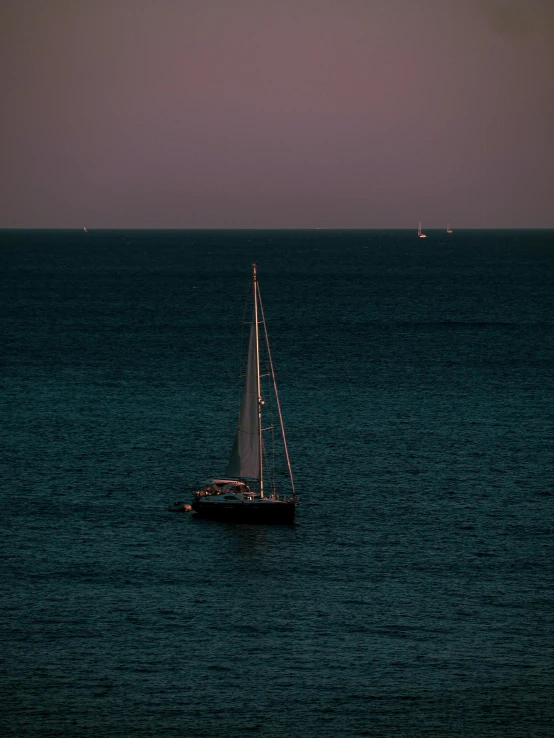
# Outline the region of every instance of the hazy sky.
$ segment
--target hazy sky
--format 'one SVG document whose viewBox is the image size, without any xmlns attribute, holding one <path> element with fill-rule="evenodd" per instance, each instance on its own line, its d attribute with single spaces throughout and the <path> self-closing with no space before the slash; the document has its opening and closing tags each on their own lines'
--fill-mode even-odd
<svg viewBox="0 0 554 738">
<path fill-rule="evenodd" d="M 373 228 L 440 227 L 554 227 L 554 0 L 0 0 L 0 227 L 243 228 Z"/>
</svg>

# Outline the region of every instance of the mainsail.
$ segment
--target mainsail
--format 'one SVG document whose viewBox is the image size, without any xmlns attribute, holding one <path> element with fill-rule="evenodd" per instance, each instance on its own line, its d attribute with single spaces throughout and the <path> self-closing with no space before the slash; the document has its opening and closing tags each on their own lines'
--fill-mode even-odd
<svg viewBox="0 0 554 738">
<path fill-rule="evenodd" d="M 259 407 L 258 386 L 258 368 L 255 324 L 255 320 L 251 327 L 249 343 L 245 386 L 239 416 L 239 423 L 226 473 L 229 478 L 258 480 L 260 476 L 260 450 L 258 418 Z"/>
</svg>

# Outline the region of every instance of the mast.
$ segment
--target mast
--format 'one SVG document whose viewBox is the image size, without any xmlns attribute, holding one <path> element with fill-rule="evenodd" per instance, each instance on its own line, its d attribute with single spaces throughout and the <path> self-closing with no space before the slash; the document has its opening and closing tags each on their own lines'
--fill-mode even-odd
<svg viewBox="0 0 554 738">
<path fill-rule="evenodd" d="M 258 439 L 259 461 L 260 498 L 263 498 L 263 450 L 262 427 L 262 405 L 260 371 L 259 337 L 258 314 L 258 292 L 256 264 L 252 264 L 253 272 L 253 287 L 254 309 L 255 340 L 256 358 L 256 376 L 258 407 Z"/>
</svg>

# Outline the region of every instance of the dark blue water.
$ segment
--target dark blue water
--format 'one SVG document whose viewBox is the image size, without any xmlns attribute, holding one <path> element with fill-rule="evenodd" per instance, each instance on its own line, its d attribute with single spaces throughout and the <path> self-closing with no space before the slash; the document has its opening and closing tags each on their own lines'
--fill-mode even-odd
<svg viewBox="0 0 554 738">
<path fill-rule="evenodd" d="M 431 232 L 424 243 L 408 232 L 5 232 L 0 233 L 1 301 L 1 672 L 0 728 L 9 736 L 319 736 L 551 736 L 554 719 L 554 299 L 554 232 Z M 229 526 L 166 512 L 166 506 L 205 477 L 225 471 L 238 410 L 237 353 L 251 261 L 257 262 L 297 488 L 302 500 L 296 527 Z"/>
</svg>

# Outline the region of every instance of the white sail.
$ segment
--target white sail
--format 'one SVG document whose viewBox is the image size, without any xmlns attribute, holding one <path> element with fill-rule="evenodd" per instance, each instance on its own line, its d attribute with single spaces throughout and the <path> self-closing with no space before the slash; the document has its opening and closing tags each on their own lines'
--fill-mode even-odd
<svg viewBox="0 0 554 738">
<path fill-rule="evenodd" d="M 229 478 L 258 480 L 260 476 L 260 451 L 258 409 L 258 367 L 256 345 L 255 323 L 253 322 L 250 333 L 245 386 L 239 416 L 239 423 L 226 473 Z"/>
</svg>

